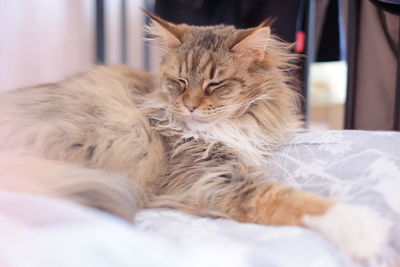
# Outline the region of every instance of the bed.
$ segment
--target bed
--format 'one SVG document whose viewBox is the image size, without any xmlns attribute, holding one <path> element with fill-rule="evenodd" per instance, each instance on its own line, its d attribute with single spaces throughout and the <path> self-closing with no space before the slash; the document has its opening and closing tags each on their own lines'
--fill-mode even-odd
<svg viewBox="0 0 400 267">
<path fill-rule="evenodd" d="M 0 191 L 0 266 L 72 266 L 76 267 L 87 266 L 227 266 L 231 267 L 276 266 L 360 266 L 364 263 L 354 262 L 344 256 L 332 244 L 319 234 L 299 227 L 279 227 L 240 223 L 224 219 L 198 217 L 173 210 L 143 210 L 137 215 L 135 226 L 113 216 L 61 200 L 38 196 Z M 400 249 L 400 133 L 393 132 L 341 131 L 316 131 L 296 135 L 274 152 L 268 164 L 268 174 L 270 178 L 285 182 L 293 186 L 327 196 L 339 201 L 363 204 L 371 206 L 394 223 L 391 232 L 391 243 L 382 250 L 382 257 L 373 262 L 369 262 L 367 266 L 384 266 L 382 260 L 395 266 Z"/>
</svg>

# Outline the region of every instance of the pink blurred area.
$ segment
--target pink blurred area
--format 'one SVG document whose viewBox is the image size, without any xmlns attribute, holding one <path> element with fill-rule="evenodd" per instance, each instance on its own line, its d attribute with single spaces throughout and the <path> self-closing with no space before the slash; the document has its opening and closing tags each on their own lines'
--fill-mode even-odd
<svg viewBox="0 0 400 267">
<path fill-rule="evenodd" d="M 95 55 L 95 37 L 94 0 L 0 0 L 0 91 L 42 83 L 55 81 L 73 73 L 86 69 L 94 63 Z"/>
</svg>

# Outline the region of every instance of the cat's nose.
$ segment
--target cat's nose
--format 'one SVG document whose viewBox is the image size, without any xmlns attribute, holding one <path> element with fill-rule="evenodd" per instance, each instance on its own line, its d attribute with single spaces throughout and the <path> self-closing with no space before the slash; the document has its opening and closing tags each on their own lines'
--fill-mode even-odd
<svg viewBox="0 0 400 267">
<path fill-rule="evenodd" d="M 198 105 L 192 104 L 185 104 L 185 107 L 191 112 L 195 111 L 194 110 L 198 108 Z"/>
</svg>

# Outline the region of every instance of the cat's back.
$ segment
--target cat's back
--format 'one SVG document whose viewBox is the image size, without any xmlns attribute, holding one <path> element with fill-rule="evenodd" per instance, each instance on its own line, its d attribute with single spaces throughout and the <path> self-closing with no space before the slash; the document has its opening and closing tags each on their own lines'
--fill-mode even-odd
<svg viewBox="0 0 400 267">
<path fill-rule="evenodd" d="M 112 66 L 97 66 L 86 72 L 77 74 L 57 83 L 47 84 L 0 93 L 0 149 L 29 146 L 33 150 L 42 152 L 47 148 L 52 150 L 52 154 L 72 148 L 76 150 L 81 147 L 89 147 L 89 151 L 102 142 L 103 147 L 108 140 L 115 140 L 124 135 L 131 135 L 136 132 L 139 140 L 150 130 L 146 117 L 142 115 L 136 106 L 138 99 L 152 91 L 153 77 L 146 72 L 120 65 Z"/>
<path fill-rule="evenodd" d="M 128 109 L 135 109 L 138 99 L 152 91 L 154 78 L 149 74 L 143 71 L 122 65 L 114 65 L 110 66 L 97 66 L 88 71 L 76 74 L 60 82 L 29 87 L 0 93 L 0 116 L 3 120 L 8 116 L 21 117 L 21 119 L 36 118 L 42 120 L 51 117 L 72 116 L 80 114 L 86 117 L 91 115 L 93 119 L 102 113 L 109 111 L 116 106 L 122 106 Z"/>
<path fill-rule="evenodd" d="M 93 100 L 90 102 L 105 100 L 110 100 L 114 99 L 123 103 L 134 103 L 138 97 L 150 93 L 153 89 L 154 77 L 147 73 L 141 70 L 122 65 L 100 65 L 94 67 L 90 70 L 73 75 L 59 82 L 40 85 L 13 90 L 0 93 L 0 101 L 8 106 L 15 105 L 22 105 L 26 108 L 31 105 L 50 104 L 54 103 L 58 105 L 70 102 L 83 102 L 89 98 Z M 55 100 L 60 101 L 56 103 Z"/>
</svg>

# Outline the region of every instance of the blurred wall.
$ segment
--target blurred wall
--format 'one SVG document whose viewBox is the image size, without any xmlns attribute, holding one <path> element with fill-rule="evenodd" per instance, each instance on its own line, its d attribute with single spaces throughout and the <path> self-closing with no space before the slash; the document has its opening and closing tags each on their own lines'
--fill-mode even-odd
<svg viewBox="0 0 400 267">
<path fill-rule="evenodd" d="M 56 81 L 74 73 L 87 69 L 95 63 L 95 0 L 0 0 L 0 90 L 6 90 L 43 83 Z M 143 67 L 143 40 L 142 36 L 143 22 L 143 15 L 140 10 L 143 0 L 127 0 L 127 63 L 138 68 Z M 120 0 L 105 0 L 106 12 L 106 63 L 121 63 L 121 45 L 120 12 L 121 4 Z"/>
<path fill-rule="evenodd" d="M 84 70 L 94 63 L 94 0 L 0 0 L 0 90 L 4 90 L 54 81 L 78 71 Z"/>
</svg>

